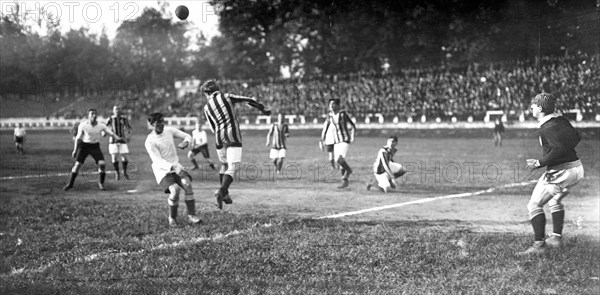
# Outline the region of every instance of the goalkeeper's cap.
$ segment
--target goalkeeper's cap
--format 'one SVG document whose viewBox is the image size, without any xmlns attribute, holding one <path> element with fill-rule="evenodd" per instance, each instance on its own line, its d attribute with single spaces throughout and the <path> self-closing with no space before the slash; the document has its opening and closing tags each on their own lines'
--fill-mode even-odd
<svg viewBox="0 0 600 295">
<path fill-rule="evenodd" d="M 215 92 L 220 90 L 220 89 L 217 83 L 213 80 L 206 80 L 201 87 L 202 92 L 207 94 L 211 94 Z"/>
<path fill-rule="evenodd" d="M 554 113 L 555 109 L 556 100 L 554 96 L 553 96 L 548 93 L 542 92 L 534 97 L 531 102 L 531 104 L 535 104 L 539 106 L 542 110 L 542 112 L 546 114 L 550 114 Z"/>
</svg>

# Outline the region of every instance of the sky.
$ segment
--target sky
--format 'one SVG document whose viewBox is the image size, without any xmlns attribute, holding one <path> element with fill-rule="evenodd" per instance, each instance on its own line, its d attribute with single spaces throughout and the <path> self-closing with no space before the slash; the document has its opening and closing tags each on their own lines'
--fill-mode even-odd
<svg viewBox="0 0 600 295">
<path fill-rule="evenodd" d="M 17 4 L 20 8 L 17 14 L 20 20 L 33 25 L 37 32 L 43 35 L 46 30 L 45 23 L 50 20 L 60 19 L 61 31 L 65 32 L 71 29 L 78 29 L 82 26 L 88 28 L 90 33 L 100 34 L 105 27 L 108 38 L 113 39 L 119 26 L 123 21 L 132 20 L 140 16 L 146 7 L 153 7 L 159 10 L 161 4 L 168 5 L 166 10 L 174 15 L 175 8 L 180 5 L 186 5 L 191 13 L 186 21 L 190 23 L 190 33 L 195 34 L 202 31 L 209 39 L 218 34 L 218 18 L 213 7 L 206 0 L 196 1 L 118 1 L 114 0 L 96 1 L 21 1 L 0 1 L 0 14 L 5 15 L 15 13 Z M 35 24 L 42 22 L 41 27 Z M 179 21 L 175 16 L 175 20 Z"/>
</svg>

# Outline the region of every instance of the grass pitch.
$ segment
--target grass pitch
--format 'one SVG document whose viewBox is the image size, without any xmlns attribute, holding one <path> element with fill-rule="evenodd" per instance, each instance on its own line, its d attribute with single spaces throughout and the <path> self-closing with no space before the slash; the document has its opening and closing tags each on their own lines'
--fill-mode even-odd
<svg viewBox="0 0 600 295">
<path fill-rule="evenodd" d="M 168 228 L 166 196 L 156 186 L 143 145 L 146 130 L 136 134 L 131 143 L 131 180 L 115 181 L 107 174 L 107 191 L 97 190 L 95 168 L 90 157 L 72 191 L 61 191 L 74 160 L 70 157 L 72 142 L 68 132 L 30 132 L 25 146 L 26 156 L 15 156 L 10 133 L 0 133 L 1 176 L 0 241 L 0 293 L 5 294 L 88 294 L 126 293 L 147 294 L 533 294 L 597 294 L 600 290 L 599 234 L 600 142 L 593 138 L 584 140 L 578 148 L 587 176 L 566 199 L 565 248 L 540 257 L 518 258 L 513 255 L 530 245 L 532 236 L 525 206 L 534 185 L 525 184 L 474 196 L 440 200 L 331 219 L 318 219 L 335 214 L 461 193 L 465 193 L 537 179 L 541 174 L 523 170 L 525 159 L 539 157 L 541 150 L 534 134 L 509 137 L 502 148 L 494 148 L 490 139 L 477 135 L 439 136 L 431 139 L 415 134 L 402 134 L 395 159 L 409 168 L 410 172 L 400 180 L 400 192 L 385 194 L 365 188 L 377 150 L 392 131 L 360 133 L 350 150 L 349 163 L 355 171 L 348 189 L 337 189 L 340 174 L 328 165 L 325 154 L 317 149 L 318 130 L 292 133 L 283 175 L 275 175 L 264 144 L 266 132 L 244 132 L 244 164 L 230 190 L 234 203 L 222 211 L 216 210 L 213 192 L 218 186 L 218 175 L 207 167 L 192 173 L 198 210 L 205 225 Z M 180 162 L 189 165 L 184 152 L 180 152 Z M 107 148 L 103 143 L 102 148 L 109 163 Z M 211 148 L 211 158 L 216 161 L 215 152 Z"/>
</svg>

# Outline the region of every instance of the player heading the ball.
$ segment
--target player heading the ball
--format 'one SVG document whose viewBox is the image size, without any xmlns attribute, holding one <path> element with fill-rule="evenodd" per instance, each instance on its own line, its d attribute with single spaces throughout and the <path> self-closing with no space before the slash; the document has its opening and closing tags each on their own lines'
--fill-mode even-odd
<svg viewBox="0 0 600 295">
<path fill-rule="evenodd" d="M 242 138 L 237 118 L 234 111 L 236 105 L 244 103 L 260 111 L 265 115 L 271 115 L 271 111 L 267 109 L 253 97 L 248 97 L 226 93 L 222 93 L 217 83 L 213 80 L 208 80 L 201 85 L 201 90 L 205 95 L 207 102 L 204 108 L 204 112 L 210 127 L 215 136 L 215 142 L 218 158 L 222 165 L 219 172 L 220 176 L 221 187 L 215 193 L 218 208 L 222 210 L 223 204 L 232 204 L 232 200 L 229 195 L 229 188 L 238 169 L 242 158 Z"/>
</svg>

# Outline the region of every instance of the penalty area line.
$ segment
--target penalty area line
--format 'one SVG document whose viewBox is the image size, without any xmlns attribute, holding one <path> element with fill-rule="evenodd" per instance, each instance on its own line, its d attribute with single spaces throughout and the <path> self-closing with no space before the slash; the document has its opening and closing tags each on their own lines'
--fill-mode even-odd
<svg viewBox="0 0 600 295">
<path fill-rule="evenodd" d="M 526 181 L 517 183 L 513 183 L 495 187 L 492 187 L 487 189 L 474 192 L 447 195 L 443 196 L 433 197 L 411 201 L 370 208 L 354 211 L 330 215 L 317 218 L 318 219 L 333 219 L 348 216 L 361 214 L 371 212 L 384 210 L 406 206 L 415 204 L 419 204 L 431 202 L 439 200 L 457 198 L 470 197 L 493 192 L 500 189 L 516 187 L 526 186 L 537 182 L 537 180 Z"/>
</svg>

